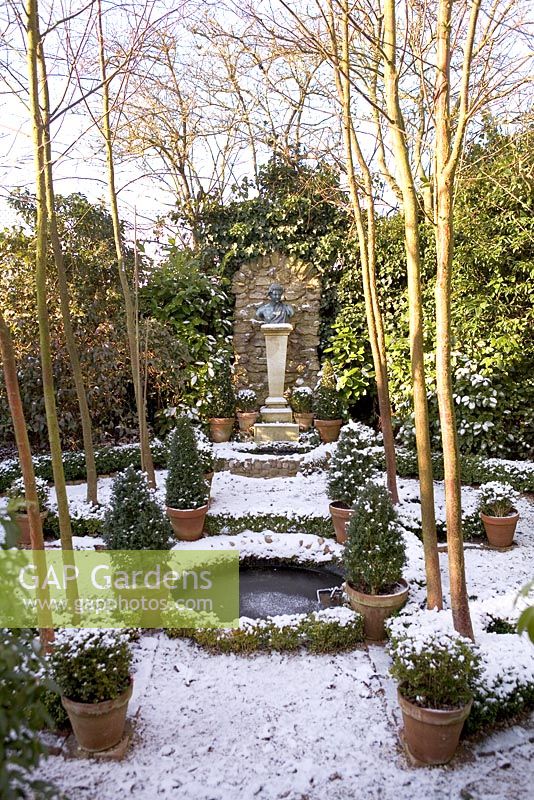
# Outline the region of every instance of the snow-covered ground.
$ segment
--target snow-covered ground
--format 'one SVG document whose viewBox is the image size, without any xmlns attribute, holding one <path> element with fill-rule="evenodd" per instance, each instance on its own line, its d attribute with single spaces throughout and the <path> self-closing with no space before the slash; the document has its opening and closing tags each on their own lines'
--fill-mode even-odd
<svg viewBox="0 0 534 800">
<path fill-rule="evenodd" d="M 136 648 L 137 671 L 135 696 L 130 711 L 135 717 L 135 735 L 129 752 L 121 763 L 48 757 L 41 770 L 74 800 L 113 800 L 127 796 L 138 800 L 235 800 L 275 800 L 402 800 L 406 798 L 470 798 L 474 800 L 526 800 L 531 797 L 534 759 L 534 714 L 483 741 L 464 743 L 451 766 L 418 770 L 409 765 L 399 743 L 400 718 L 395 697 L 395 686 L 388 674 L 389 659 L 383 647 L 373 646 L 342 655 L 318 656 L 304 653 L 243 656 L 208 654 L 196 645 L 162 635 L 142 637 Z M 524 497 L 520 504 L 521 518 L 514 548 L 505 553 L 477 547 L 466 549 L 467 584 L 477 628 L 487 613 L 505 617 L 512 614 L 517 589 L 534 575 L 534 503 Z M 239 516 L 250 513 L 283 513 L 294 515 L 328 516 L 328 504 L 322 474 L 263 480 L 218 473 L 213 482 L 211 513 Z M 281 541 L 287 549 L 324 554 L 324 543 L 313 537 L 265 532 L 204 540 L 202 546 L 221 545 L 231 539 L 247 552 L 270 551 Z M 406 578 L 420 582 L 424 576 L 421 545 L 409 534 Z M 402 480 L 400 484 L 403 517 L 418 515 L 417 481 Z M 489 647 L 498 659 L 499 647 L 511 664 L 515 659 L 509 649 L 519 637 L 483 634 L 481 644 Z M 84 486 L 69 487 L 69 496 L 75 505 L 83 498 Z M 464 504 L 471 509 L 477 497 L 474 489 L 464 489 Z M 424 600 L 423 590 L 414 586 L 411 601 L 413 608 Z M 438 515 L 443 514 L 443 486 L 436 483 Z M 446 554 L 440 555 L 445 591 L 447 587 Z M 101 480 L 102 499 L 109 495 L 110 479 Z"/>
<path fill-rule="evenodd" d="M 475 800 L 526 800 L 531 797 L 534 750 L 534 717 L 476 744 L 464 743 L 451 766 L 418 770 L 409 766 L 397 739 L 400 725 L 393 681 L 387 676 L 388 660 L 383 649 L 376 646 L 337 656 L 282 655 L 277 654 L 248 657 L 210 655 L 193 645 L 161 636 L 142 638 L 138 651 L 144 669 L 133 711 L 138 707 L 134 743 L 123 762 L 101 762 L 50 757 L 42 764 L 42 773 L 59 785 L 72 800 L 115 800 L 119 797 L 140 800 L 254 800 L 329 800 L 401 800 L 405 798 L 471 798 Z"/>
</svg>

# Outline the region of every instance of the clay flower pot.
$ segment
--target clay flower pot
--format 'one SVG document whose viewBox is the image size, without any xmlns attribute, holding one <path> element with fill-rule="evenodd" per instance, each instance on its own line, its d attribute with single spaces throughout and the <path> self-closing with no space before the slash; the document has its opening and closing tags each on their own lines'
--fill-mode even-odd
<svg viewBox="0 0 534 800">
<path fill-rule="evenodd" d="M 347 534 L 346 530 L 349 522 L 354 513 L 354 510 L 346 506 L 346 504 L 341 501 L 335 501 L 330 504 L 329 508 L 335 532 L 336 542 L 343 544 L 347 541 Z"/>
<path fill-rule="evenodd" d="M 435 765 L 448 763 L 452 758 L 458 745 L 460 736 L 464 723 L 470 712 L 473 701 L 458 709 L 448 710 L 422 708 L 406 700 L 398 689 L 398 700 L 403 716 L 405 744 L 410 754 L 416 759 L 424 764 Z"/>
<path fill-rule="evenodd" d="M 19 540 L 18 544 L 22 546 L 30 546 L 31 544 L 30 529 L 29 518 L 28 514 L 15 514 L 15 520 L 20 532 Z M 48 514 L 47 510 L 40 513 L 41 523 L 43 523 Z"/>
<path fill-rule="evenodd" d="M 299 426 L 300 431 L 307 431 L 312 427 L 314 417 L 313 413 L 301 412 L 294 412 L 294 417 L 295 421 Z"/>
<path fill-rule="evenodd" d="M 196 541 L 202 537 L 205 519 L 208 509 L 208 503 L 196 509 L 189 509 L 183 510 L 166 507 L 166 513 L 170 520 L 175 535 L 177 539 L 185 541 Z"/>
<path fill-rule="evenodd" d="M 91 752 L 98 752 L 112 748 L 120 741 L 123 735 L 128 705 L 133 689 L 133 680 L 130 685 L 118 698 L 97 703 L 84 703 L 73 701 L 65 697 L 60 698 L 69 718 L 76 738 L 81 748 Z"/>
<path fill-rule="evenodd" d="M 408 598 L 409 588 L 406 580 L 400 579 L 398 586 L 398 590 L 392 594 L 372 595 L 355 590 L 347 581 L 343 586 L 344 590 L 348 596 L 351 607 L 364 617 L 364 634 L 366 638 L 375 641 L 382 641 L 386 638 L 385 623 L 386 618 L 404 606 Z"/>
<path fill-rule="evenodd" d="M 483 523 L 488 540 L 490 545 L 499 548 L 505 548 L 511 546 L 513 542 L 515 531 L 519 517 L 519 513 L 515 513 L 505 517 L 501 517 L 489 516 L 480 511 L 480 517 Z"/>
<path fill-rule="evenodd" d="M 220 443 L 229 441 L 232 434 L 234 423 L 234 417 L 230 418 L 210 418 L 209 422 L 210 426 L 210 435 L 213 442 Z"/>
<path fill-rule="evenodd" d="M 237 412 L 237 416 L 240 432 L 247 433 L 257 420 L 258 416 L 258 412 L 254 411 L 255 412 Z"/>
<path fill-rule="evenodd" d="M 328 443 L 337 441 L 342 424 L 342 419 L 334 420 L 323 420 L 315 419 L 314 425 L 318 430 L 323 443 Z"/>
</svg>

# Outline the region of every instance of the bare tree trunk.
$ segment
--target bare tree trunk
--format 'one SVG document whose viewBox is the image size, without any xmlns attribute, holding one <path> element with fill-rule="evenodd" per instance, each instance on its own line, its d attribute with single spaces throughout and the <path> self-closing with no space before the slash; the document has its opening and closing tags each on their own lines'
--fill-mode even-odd
<svg viewBox="0 0 534 800">
<path fill-rule="evenodd" d="M 458 633 L 474 639 L 466 584 L 462 524 L 460 466 L 452 385 L 451 354 L 451 282 L 453 247 L 453 197 L 455 170 L 457 159 L 451 157 L 450 105 L 450 35 L 452 0 L 440 0 L 438 8 L 436 89 L 434 106 L 436 130 L 435 156 L 437 273 L 435 290 L 436 306 L 436 366 L 437 390 L 443 451 L 446 501 L 446 517 L 451 603 L 454 625 Z M 471 26 L 473 35 L 476 24 L 476 13 L 473 21 L 473 9 L 480 3 L 475 0 L 472 6 Z M 469 73 L 470 60 L 466 63 L 464 59 L 464 82 Z"/>
<path fill-rule="evenodd" d="M 36 180 L 36 200 L 37 208 L 36 231 L 36 256 L 35 277 L 44 399 L 52 466 L 57 499 L 61 543 L 64 550 L 72 550 L 72 532 L 63 466 L 60 436 L 55 397 L 46 286 L 47 240 L 47 220 L 45 179 L 46 159 L 42 120 L 39 105 L 37 55 L 40 40 L 37 5 L 37 0 L 27 0 L 27 52 Z"/>
<path fill-rule="evenodd" d="M 137 324 L 134 300 L 125 267 L 116 189 L 113 150 L 113 141 L 110 118 L 109 82 L 106 72 L 106 67 L 101 4 L 99 0 L 98 9 L 99 56 L 102 86 L 103 103 L 102 128 L 105 144 L 111 212 L 120 281 L 125 304 L 127 332 L 137 413 L 139 425 L 142 470 L 146 472 L 149 486 L 156 487 L 155 474 L 149 440 L 145 406 L 143 400 L 142 380 L 140 366 L 139 342 L 136 333 Z"/>
<path fill-rule="evenodd" d="M 37 551 L 44 551 L 44 542 L 41 518 L 31 451 L 20 392 L 17 367 L 10 333 L 0 308 L 0 352 L 2 359 L 6 390 L 15 436 L 23 480 L 26 503 L 26 511 L 29 523 L 31 548 Z M 54 635 L 49 616 L 45 619 L 42 609 L 43 619 L 39 620 L 41 645 L 45 651 L 53 640 Z M 44 566 L 42 560 L 37 560 L 37 566 L 40 571 L 39 583 L 42 584 L 41 577 Z"/>
<path fill-rule="evenodd" d="M 404 124 L 399 99 L 396 63 L 396 37 L 395 0 L 384 0 L 384 33 L 383 54 L 386 102 L 394 155 L 398 170 L 398 179 L 403 199 L 408 285 L 410 343 L 411 364 L 422 521 L 423 540 L 427 586 L 427 603 L 429 608 L 442 608 L 442 592 L 435 517 L 433 476 L 424 365 L 422 301 L 420 267 L 420 249 L 417 198 L 414 180 L 410 164 Z"/>
<path fill-rule="evenodd" d="M 342 30 L 341 59 L 337 58 L 337 41 L 332 42 L 335 52 L 334 67 L 337 90 L 342 109 L 342 124 L 346 169 L 352 207 L 358 235 L 366 316 L 375 373 L 386 464 L 387 484 L 393 503 L 399 503 L 396 470 L 396 460 L 388 380 L 386 348 L 382 317 L 376 283 L 376 224 L 372 178 L 370 171 L 361 151 L 352 120 L 351 108 L 350 60 L 348 34 L 349 28 L 349 10 L 347 1 L 343 0 L 341 14 Z M 358 195 L 358 188 L 355 176 L 354 153 L 364 177 L 367 208 L 367 226 L 364 225 L 364 219 Z"/>
<path fill-rule="evenodd" d="M 50 106 L 45 57 L 41 39 L 39 41 L 37 55 L 40 75 L 43 130 L 46 164 L 45 177 L 47 212 L 50 237 L 57 271 L 61 311 L 66 345 L 71 365 L 79 407 L 86 466 L 87 486 L 86 497 L 89 502 L 97 504 L 97 477 L 92 432 L 92 423 L 88 405 L 85 385 L 71 319 L 69 292 L 64 262 L 63 251 L 58 232 L 53 182 L 50 131 Z"/>
<path fill-rule="evenodd" d="M 38 550 L 44 550 L 44 543 L 38 496 L 37 495 L 35 477 L 30 446 L 19 387 L 17 368 L 10 333 L 1 310 L 0 311 L 0 352 L 2 357 L 7 397 L 11 414 L 23 480 L 25 488 L 26 508 L 29 520 L 31 547 Z"/>
</svg>

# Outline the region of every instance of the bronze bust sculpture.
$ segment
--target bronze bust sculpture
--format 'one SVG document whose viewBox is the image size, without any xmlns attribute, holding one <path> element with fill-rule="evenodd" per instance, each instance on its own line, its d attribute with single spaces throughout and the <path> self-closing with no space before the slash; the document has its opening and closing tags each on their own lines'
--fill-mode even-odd
<svg viewBox="0 0 534 800">
<path fill-rule="evenodd" d="M 282 301 L 284 289 L 282 285 L 278 283 L 273 283 L 269 288 L 268 295 L 269 301 L 258 308 L 256 312 L 256 318 L 261 321 L 268 324 L 286 324 L 290 318 L 294 315 L 294 308 L 289 304 Z"/>
</svg>

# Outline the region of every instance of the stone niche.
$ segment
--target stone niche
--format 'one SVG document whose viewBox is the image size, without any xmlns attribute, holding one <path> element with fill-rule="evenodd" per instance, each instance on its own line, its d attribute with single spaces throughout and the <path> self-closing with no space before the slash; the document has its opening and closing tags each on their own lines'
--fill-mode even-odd
<svg viewBox="0 0 534 800">
<path fill-rule="evenodd" d="M 318 353 L 319 335 L 319 312 L 321 297 L 321 285 L 319 276 L 313 266 L 285 255 L 275 253 L 250 261 L 235 273 L 232 286 L 235 297 L 234 328 L 233 342 L 236 361 L 236 379 L 238 388 L 252 388 L 257 392 L 259 401 L 263 403 L 268 394 L 265 343 L 259 322 L 254 319 L 258 307 L 267 300 L 268 287 L 274 282 L 282 283 L 285 290 L 285 300 L 294 306 L 295 314 L 290 321 L 295 328 L 289 336 L 285 385 L 286 389 L 298 385 L 315 386 L 319 369 Z"/>
</svg>

